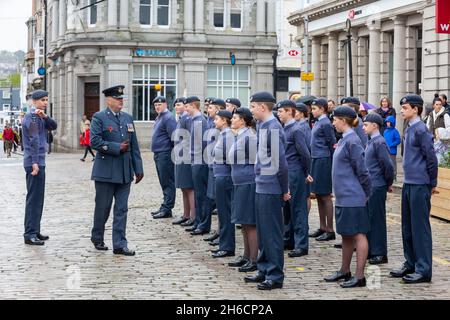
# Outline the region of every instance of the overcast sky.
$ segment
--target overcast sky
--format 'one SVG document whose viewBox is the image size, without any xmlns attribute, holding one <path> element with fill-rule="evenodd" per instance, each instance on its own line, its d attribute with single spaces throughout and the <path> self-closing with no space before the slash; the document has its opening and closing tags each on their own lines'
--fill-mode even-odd
<svg viewBox="0 0 450 320">
<path fill-rule="evenodd" d="M 13 51 L 22 50 L 26 52 L 27 48 L 27 28 L 25 24 L 31 14 L 31 0 L 0 0 L 0 50 L 4 50 Z"/>
</svg>

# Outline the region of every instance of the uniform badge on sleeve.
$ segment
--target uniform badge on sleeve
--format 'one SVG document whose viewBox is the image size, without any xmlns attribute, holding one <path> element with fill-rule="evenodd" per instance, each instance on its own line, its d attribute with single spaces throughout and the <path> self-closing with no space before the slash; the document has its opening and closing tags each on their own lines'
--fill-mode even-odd
<svg viewBox="0 0 450 320">
<path fill-rule="evenodd" d="M 130 124 L 127 124 L 128 132 L 132 133 L 133 131 L 134 133 L 134 127 L 132 123 L 128 123 Z"/>
</svg>

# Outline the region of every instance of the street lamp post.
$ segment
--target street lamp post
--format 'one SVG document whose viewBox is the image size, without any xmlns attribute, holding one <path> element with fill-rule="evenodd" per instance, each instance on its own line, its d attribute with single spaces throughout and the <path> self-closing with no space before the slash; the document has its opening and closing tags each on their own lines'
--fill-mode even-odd
<svg viewBox="0 0 450 320">
<path fill-rule="evenodd" d="M 47 16 L 48 12 L 47 5 L 47 0 L 43 0 L 44 18 L 44 56 L 43 61 L 44 59 L 44 65 L 45 73 L 43 77 L 43 89 L 46 90 L 47 86 L 47 40 Z"/>
<path fill-rule="evenodd" d="M 348 50 L 347 51 L 348 61 L 349 81 L 349 90 L 350 96 L 353 96 L 353 73 L 352 52 L 352 43 L 351 24 L 351 20 L 347 18 L 346 22 L 347 40 L 347 46 Z"/>
</svg>

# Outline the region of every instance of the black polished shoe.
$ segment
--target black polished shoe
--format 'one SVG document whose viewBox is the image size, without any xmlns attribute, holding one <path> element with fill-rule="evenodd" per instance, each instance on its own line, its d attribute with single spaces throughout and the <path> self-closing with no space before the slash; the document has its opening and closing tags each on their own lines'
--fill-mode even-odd
<svg viewBox="0 0 450 320">
<path fill-rule="evenodd" d="M 320 236 L 326 232 L 327 231 L 325 231 L 321 229 L 318 229 L 312 233 L 309 234 L 309 237 L 316 238 Z"/>
<path fill-rule="evenodd" d="M 208 242 L 216 240 L 218 237 L 219 239 L 219 234 L 216 232 L 213 233 L 213 234 L 208 237 L 203 239 L 204 241 L 208 241 Z"/>
<path fill-rule="evenodd" d="M 186 232 L 192 232 L 197 229 L 197 227 L 193 225 L 185 229 Z"/>
<path fill-rule="evenodd" d="M 365 278 L 359 279 L 357 277 L 353 277 L 350 279 L 340 284 L 341 287 L 344 288 L 363 287 L 367 286 L 366 285 L 366 280 Z"/>
<path fill-rule="evenodd" d="M 214 240 L 210 242 L 209 241 L 209 245 L 214 246 L 216 246 L 220 244 L 220 242 L 219 238 L 218 238 Z"/>
<path fill-rule="evenodd" d="M 101 251 L 105 251 L 109 249 L 108 248 L 105 244 L 106 243 L 103 242 L 99 243 L 94 243 L 95 250 L 96 249 Z"/>
<path fill-rule="evenodd" d="M 295 249 L 291 251 L 288 254 L 289 257 L 299 257 L 303 256 L 308 255 L 308 251 L 303 249 Z"/>
<path fill-rule="evenodd" d="M 401 268 L 392 270 L 390 273 L 390 276 L 394 278 L 402 278 L 407 275 L 410 274 L 414 273 L 415 270 L 409 268 L 404 264 Z"/>
<path fill-rule="evenodd" d="M 218 252 L 212 254 L 213 259 L 214 258 L 218 258 L 231 256 L 235 256 L 235 252 L 234 251 L 230 251 L 221 250 L 217 251 Z"/>
<path fill-rule="evenodd" d="M 384 264 L 388 263 L 388 259 L 387 256 L 373 256 L 375 257 L 371 257 L 368 262 L 372 265 Z"/>
<path fill-rule="evenodd" d="M 180 226 L 186 227 L 190 227 L 194 225 L 194 220 L 188 219 L 188 220 L 180 224 Z"/>
<path fill-rule="evenodd" d="M 219 249 L 214 249 L 209 251 L 211 251 L 211 253 L 216 253 L 220 251 Z"/>
<path fill-rule="evenodd" d="M 30 245 L 35 245 L 40 246 L 45 244 L 45 242 L 40 240 L 36 237 L 32 237 L 34 238 L 26 239 L 25 238 L 24 243 Z"/>
<path fill-rule="evenodd" d="M 317 237 L 316 236 L 316 241 L 329 241 L 334 240 L 336 239 L 335 232 L 325 232 L 325 233 Z"/>
<path fill-rule="evenodd" d="M 248 283 L 260 283 L 264 281 L 265 281 L 265 277 L 262 273 L 258 272 L 257 274 L 249 276 L 245 276 L 244 279 L 245 282 Z"/>
<path fill-rule="evenodd" d="M 415 273 L 405 275 L 402 279 L 404 283 L 411 284 L 422 283 L 431 282 L 431 277 L 426 277 L 418 273 L 414 272 Z"/>
<path fill-rule="evenodd" d="M 252 272 L 257 270 L 257 264 L 255 262 L 249 261 L 246 264 L 238 268 L 238 271 L 241 272 Z"/>
<path fill-rule="evenodd" d="M 172 218 L 172 212 L 170 211 L 162 211 L 158 213 L 154 215 L 153 214 L 153 219 L 171 218 Z"/>
<path fill-rule="evenodd" d="M 180 225 L 190 219 L 182 217 L 181 217 L 178 218 L 173 221 L 172 222 L 173 225 Z"/>
<path fill-rule="evenodd" d="M 239 267 L 243 266 L 249 262 L 249 260 L 248 258 L 243 256 L 239 256 L 236 260 L 229 262 L 228 265 L 230 267 Z"/>
<path fill-rule="evenodd" d="M 342 280 L 349 281 L 352 276 L 351 277 L 351 272 L 346 273 L 339 271 L 338 271 L 333 274 L 323 279 L 327 282 L 336 282 Z"/>
<path fill-rule="evenodd" d="M 257 288 L 260 290 L 268 290 L 277 289 L 281 289 L 283 285 L 282 283 L 275 282 L 271 280 L 265 280 L 257 285 Z"/>
<path fill-rule="evenodd" d="M 122 248 L 114 249 L 113 252 L 115 254 L 119 254 L 127 256 L 133 256 L 135 255 L 135 251 L 133 250 L 131 250 L 126 247 Z"/>
<path fill-rule="evenodd" d="M 214 209 L 211 213 L 211 215 L 217 215 L 218 214 L 218 210 L 216 209 Z"/>
<path fill-rule="evenodd" d="M 152 217 L 153 216 L 161 212 L 161 209 L 159 209 L 156 211 L 151 212 Z"/>
<path fill-rule="evenodd" d="M 40 240 L 43 241 L 49 240 L 49 236 L 43 235 L 39 233 L 38 233 L 36 237 Z"/>
<path fill-rule="evenodd" d="M 334 246 L 333 247 L 337 249 L 342 249 L 342 243 L 343 242 L 334 244 Z"/>
<path fill-rule="evenodd" d="M 208 233 L 210 232 L 206 230 L 196 229 L 194 230 L 189 234 L 194 235 L 203 235 Z"/>
</svg>

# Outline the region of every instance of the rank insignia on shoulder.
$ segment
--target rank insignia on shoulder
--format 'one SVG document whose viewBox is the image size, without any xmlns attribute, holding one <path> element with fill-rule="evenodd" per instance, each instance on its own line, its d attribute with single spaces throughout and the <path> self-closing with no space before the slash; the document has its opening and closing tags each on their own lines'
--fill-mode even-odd
<svg viewBox="0 0 450 320">
<path fill-rule="evenodd" d="M 129 123 L 127 124 L 128 132 L 134 132 L 134 127 L 132 123 Z"/>
</svg>

